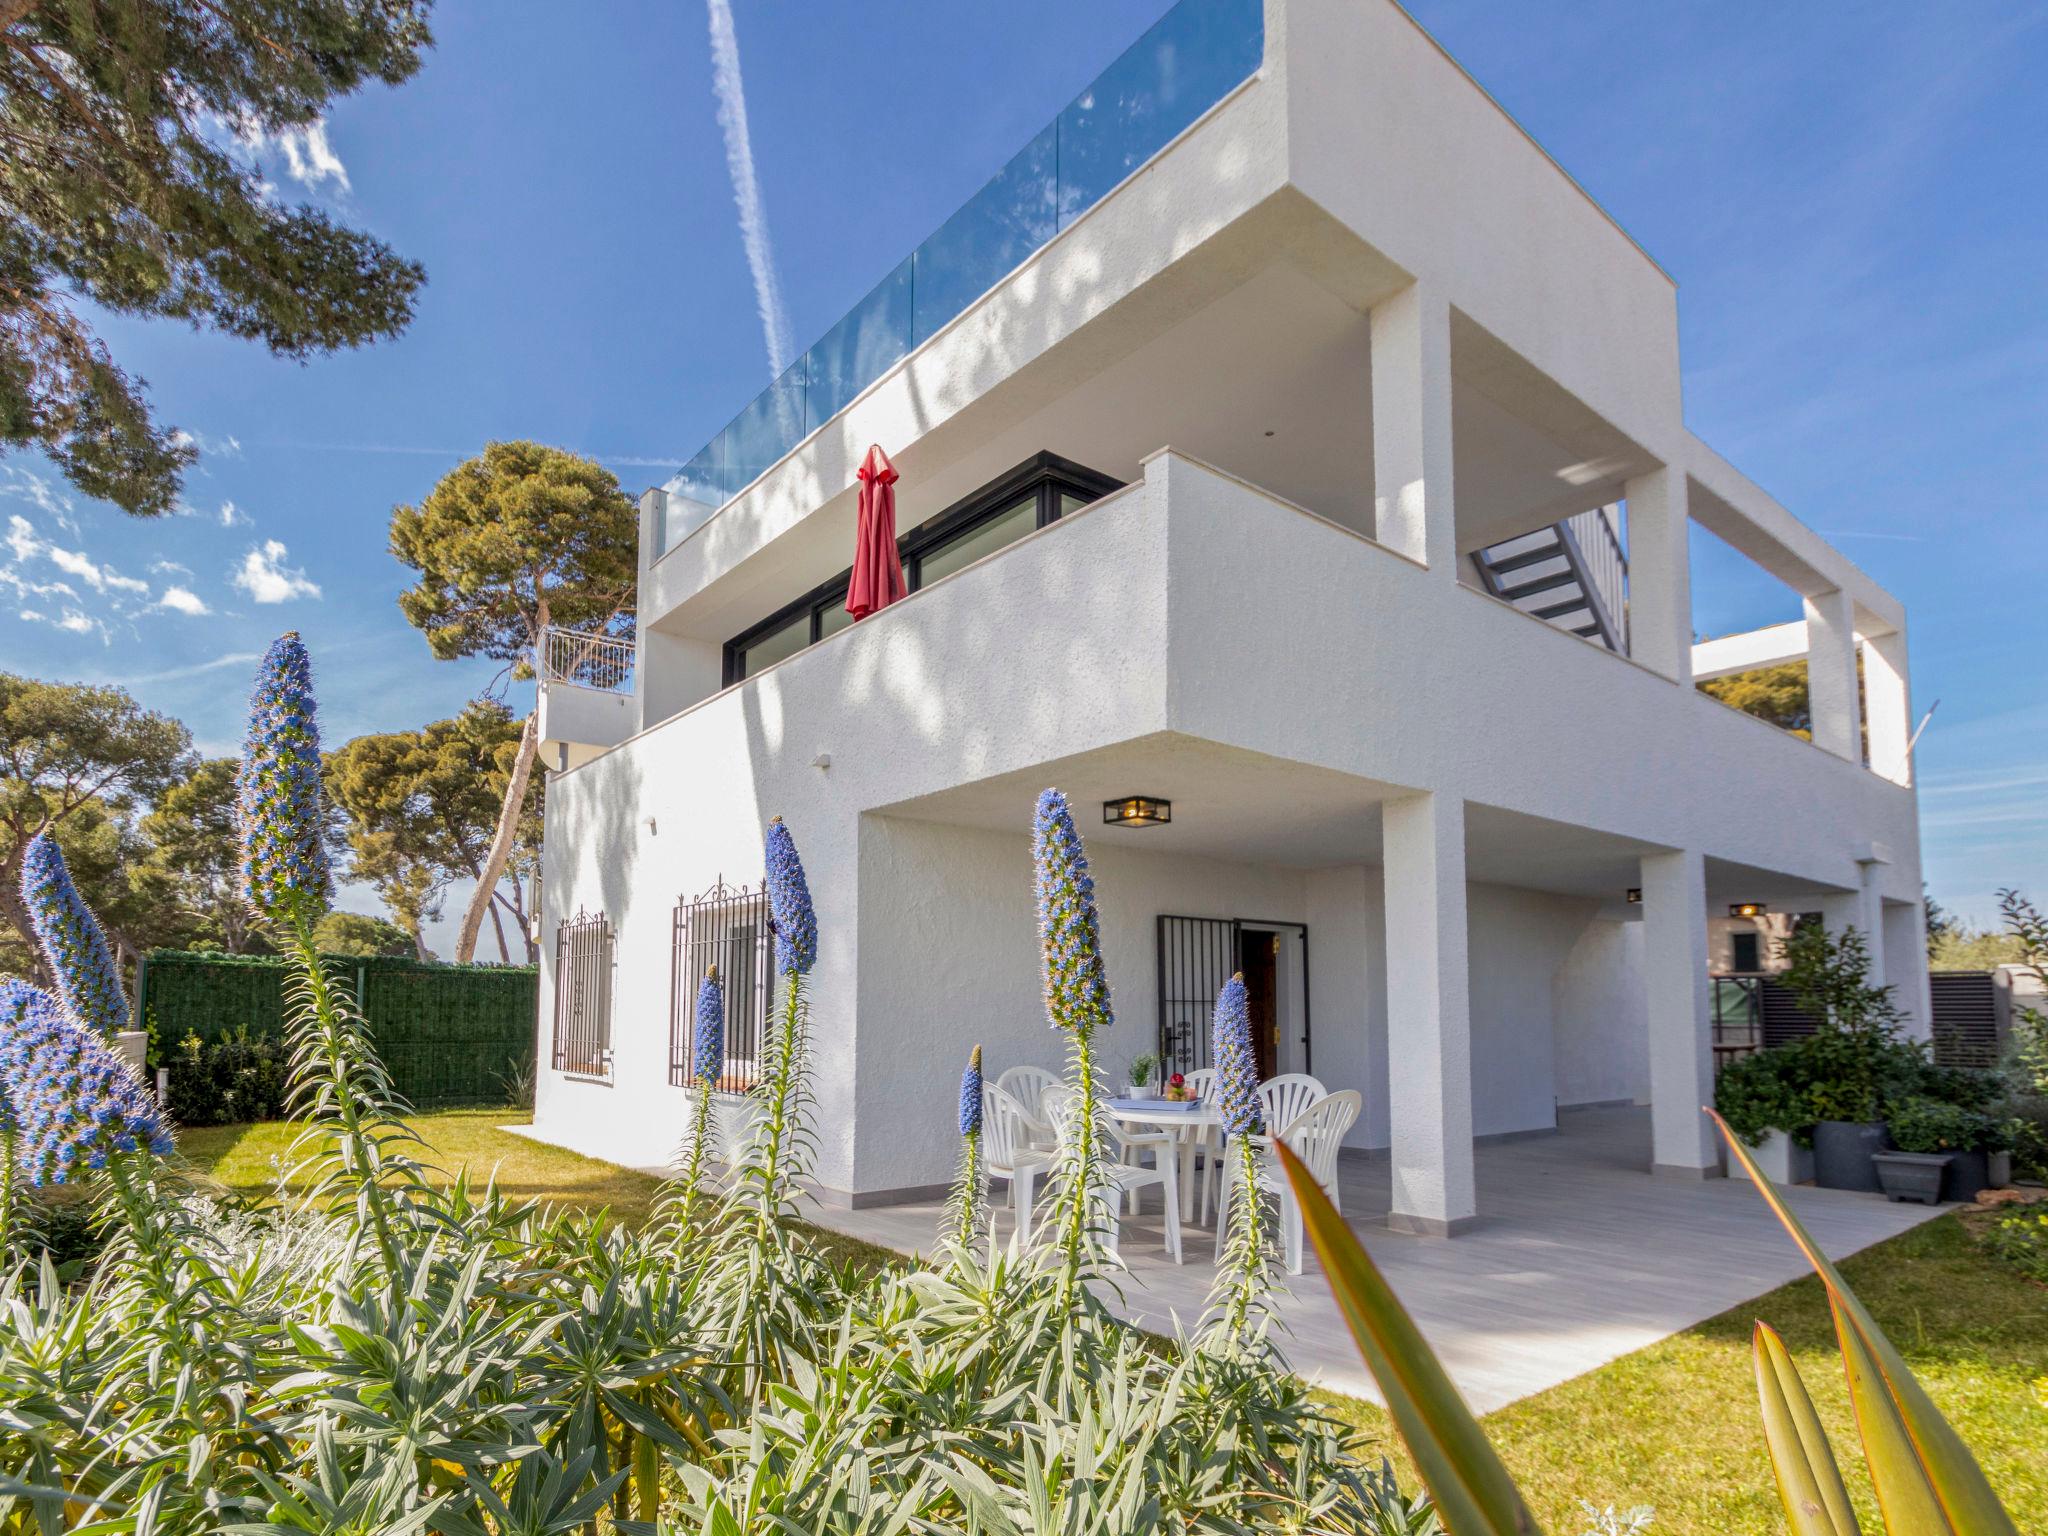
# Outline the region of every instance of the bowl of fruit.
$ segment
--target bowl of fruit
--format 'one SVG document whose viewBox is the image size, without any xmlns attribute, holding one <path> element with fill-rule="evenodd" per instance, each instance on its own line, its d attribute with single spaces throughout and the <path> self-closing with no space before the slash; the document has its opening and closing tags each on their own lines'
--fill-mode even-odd
<svg viewBox="0 0 2048 1536">
<path fill-rule="evenodd" d="M 1170 1102 L 1187 1102 L 1191 1096 L 1183 1074 L 1175 1071 L 1167 1080 L 1164 1097 Z"/>
</svg>

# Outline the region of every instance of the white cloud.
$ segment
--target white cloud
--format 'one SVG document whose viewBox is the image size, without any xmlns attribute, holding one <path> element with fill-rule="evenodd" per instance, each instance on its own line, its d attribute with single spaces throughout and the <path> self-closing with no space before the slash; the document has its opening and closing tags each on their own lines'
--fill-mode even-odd
<svg viewBox="0 0 2048 1536">
<path fill-rule="evenodd" d="M 63 494 L 45 477 L 25 468 L 9 465 L 0 465 L 0 494 L 29 502 L 69 532 L 77 533 L 71 498 Z"/>
<path fill-rule="evenodd" d="M 172 585 L 165 589 L 158 602 L 159 607 L 194 617 L 207 616 L 211 611 L 207 604 L 196 594 L 182 586 Z"/>
<path fill-rule="evenodd" d="M 15 560 L 24 562 L 41 553 L 44 546 L 28 520 L 16 514 L 10 516 L 7 543 Z"/>
<path fill-rule="evenodd" d="M 147 581 L 123 576 L 108 566 L 102 565 L 83 552 L 70 550 L 44 543 L 39 550 L 61 570 L 101 592 L 113 591 L 146 596 L 149 590 Z M 10 536 L 10 547 L 16 547 L 14 539 Z"/>
<path fill-rule="evenodd" d="M 190 429 L 180 427 L 172 429 L 170 436 L 172 443 L 181 448 L 195 448 L 203 457 L 226 458 L 241 458 L 242 446 L 237 437 L 231 435 L 215 438 Z"/>
<path fill-rule="evenodd" d="M 150 573 L 157 575 L 178 575 L 189 576 L 193 574 L 190 568 L 178 562 L 166 559 L 159 559 L 150 566 Z"/>
<path fill-rule="evenodd" d="M 231 583 L 258 604 L 279 604 L 298 597 L 319 597 L 322 589 L 301 570 L 286 566 L 287 548 L 282 542 L 272 539 L 250 548 L 239 565 L 231 574 Z"/>
<path fill-rule="evenodd" d="M 104 643 L 111 645 L 111 633 L 103 622 L 74 607 L 66 606 L 54 615 L 39 609 L 22 607 L 17 616 L 24 621 L 47 624 L 62 631 L 77 634 L 99 633 Z"/>
<path fill-rule="evenodd" d="M 276 138 L 284 153 L 291 177 L 303 185 L 317 189 L 322 182 L 332 178 L 344 194 L 351 189 L 346 167 L 329 145 L 324 120 L 318 120 L 304 128 L 287 130 Z"/>
<path fill-rule="evenodd" d="M 232 528 L 240 526 L 252 526 L 254 521 L 231 500 L 223 500 L 219 509 L 218 518 L 220 525 L 224 528 Z"/>
</svg>

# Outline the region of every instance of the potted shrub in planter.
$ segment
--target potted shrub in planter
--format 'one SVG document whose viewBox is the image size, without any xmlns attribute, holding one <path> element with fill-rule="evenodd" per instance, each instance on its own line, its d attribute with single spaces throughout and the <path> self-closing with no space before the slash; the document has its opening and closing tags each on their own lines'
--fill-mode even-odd
<svg viewBox="0 0 2048 1536">
<path fill-rule="evenodd" d="M 1949 1167 L 1955 1159 L 1954 1153 L 1924 1153 L 1893 1150 L 1874 1153 L 1873 1162 L 1883 1193 L 1894 1202 L 1916 1201 L 1931 1206 L 1941 1201 Z"/>
<path fill-rule="evenodd" d="M 1789 965 L 1784 978 L 1802 1007 L 1818 1021 L 1818 1031 L 1803 1044 L 1811 1071 L 1809 1094 L 1816 1183 L 1828 1188 L 1874 1192 L 1880 1188 L 1874 1157 L 1887 1146 L 1884 1113 L 1887 1091 L 1904 1065 L 1919 1063 L 1918 1055 L 1898 1039 L 1901 1017 L 1889 987 L 1870 984 L 1866 938 L 1852 926 L 1833 934 L 1817 923 L 1797 927 L 1783 948 Z"/>
<path fill-rule="evenodd" d="M 1900 1152 L 1879 1156 L 1881 1171 L 1890 1158 L 1906 1155 L 1943 1160 L 1944 1171 L 1937 1197 L 1947 1201 L 1972 1201 L 1981 1189 L 1995 1187 L 1990 1163 L 1994 1153 L 2006 1151 L 2009 1145 L 2009 1127 L 1984 1110 L 1922 1097 L 1900 1105 L 1889 1118 L 1890 1136 Z M 1887 1194 L 1892 1193 L 1892 1176 L 1885 1172 Z"/>
<path fill-rule="evenodd" d="M 1749 1147 L 1760 1170 L 1775 1184 L 1809 1183 L 1814 1177 L 1804 1053 L 1799 1042 L 1736 1059 L 1722 1070 L 1716 1082 L 1715 1107 L 1729 1127 Z M 1748 1178 L 1745 1165 L 1728 1157 L 1728 1176 Z"/>
<path fill-rule="evenodd" d="M 1127 1096 L 1134 1099 L 1149 1099 L 1159 1096 L 1153 1082 L 1159 1063 L 1158 1055 L 1151 1053 L 1143 1053 L 1133 1058 L 1129 1068 Z"/>
</svg>

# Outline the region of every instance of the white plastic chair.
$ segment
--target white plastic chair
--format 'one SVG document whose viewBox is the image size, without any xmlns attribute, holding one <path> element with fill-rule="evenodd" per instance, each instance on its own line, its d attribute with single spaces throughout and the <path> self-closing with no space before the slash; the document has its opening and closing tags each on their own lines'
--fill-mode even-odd
<svg viewBox="0 0 2048 1536">
<path fill-rule="evenodd" d="M 1046 1090 L 1063 1087 L 1063 1080 L 1052 1071 L 1033 1065 L 1017 1065 L 1007 1069 L 997 1077 L 995 1084 L 1014 1098 L 1031 1124 L 1030 1146 L 1048 1150 L 1055 1144 L 1049 1117 L 1044 1104 Z"/>
<path fill-rule="evenodd" d="M 1338 1154 L 1343 1138 L 1357 1119 L 1362 1107 L 1362 1097 L 1356 1090 L 1344 1090 L 1316 1100 L 1280 1132 L 1279 1138 L 1299 1157 L 1319 1186 L 1336 1202 Z M 1257 1180 L 1260 1190 L 1278 1196 L 1283 1230 L 1283 1253 L 1288 1274 L 1299 1275 L 1303 1269 L 1303 1232 L 1301 1211 L 1275 1153 L 1270 1150 L 1272 1138 L 1256 1137 L 1259 1147 Z M 1215 1253 L 1220 1261 L 1229 1228 L 1231 1191 L 1236 1180 L 1242 1177 L 1240 1159 L 1224 1154 Z"/>
<path fill-rule="evenodd" d="M 1258 1091 L 1261 1108 L 1261 1120 L 1268 1133 L 1290 1126 L 1312 1105 L 1328 1096 L 1329 1091 L 1321 1081 L 1307 1074 L 1287 1073 L 1263 1080 Z"/>
<path fill-rule="evenodd" d="M 1007 1179 L 1019 1247 L 1029 1242 L 1035 1182 L 1050 1166 L 1049 1154 L 1032 1144 L 1031 1136 L 1037 1124 L 1014 1096 L 997 1085 L 983 1085 L 983 1145 L 985 1164 L 990 1177 Z"/>
<path fill-rule="evenodd" d="M 1183 1191 L 1184 1215 L 1196 1220 L 1205 1219 L 1212 1206 L 1216 1157 L 1221 1145 L 1220 1128 L 1214 1125 L 1194 1125 L 1181 1131 L 1180 1136 L 1191 1146 L 1183 1172 L 1187 1175 Z M 1206 1105 L 1211 1101 L 1216 1068 L 1196 1068 L 1183 1074 L 1184 1086 L 1195 1101 Z M 1197 1157 L 1202 1161 L 1199 1188 L 1193 1176 L 1193 1162 Z"/>
<path fill-rule="evenodd" d="M 1157 1184 L 1162 1190 L 1166 1251 L 1176 1265 L 1183 1262 L 1182 1236 L 1177 1157 L 1173 1137 L 1169 1132 L 1128 1134 L 1113 1120 L 1104 1119 L 1104 1127 L 1120 1159 L 1101 1163 L 1107 1191 L 1105 1216 L 1108 1224 L 1108 1245 L 1112 1253 L 1118 1252 L 1120 1236 L 1119 1195 L 1128 1205 L 1130 1215 L 1137 1215 L 1139 1190 Z M 1073 1090 L 1062 1083 L 1047 1092 L 1045 1104 L 1058 1135 L 1078 1100 Z M 1151 1167 L 1127 1159 L 1148 1150 L 1155 1154 Z"/>
</svg>

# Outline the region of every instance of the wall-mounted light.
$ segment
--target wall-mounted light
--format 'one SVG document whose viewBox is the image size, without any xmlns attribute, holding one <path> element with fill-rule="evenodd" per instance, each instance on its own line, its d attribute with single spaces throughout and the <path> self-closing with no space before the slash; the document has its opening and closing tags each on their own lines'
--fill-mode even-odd
<svg viewBox="0 0 2048 1536">
<path fill-rule="evenodd" d="M 1165 825 L 1171 821 L 1171 802 L 1165 799 L 1141 795 L 1131 795 L 1105 801 L 1103 805 L 1104 824 L 1111 825 L 1141 827 Z"/>
<path fill-rule="evenodd" d="M 1730 918 L 1745 919 L 1753 919 L 1765 915 L 1768 909 L 1766 904 L 1761 902 L 1741 902 L 1731 904 L 1728 909 Z"/>
<path fill-rule="evenodd" d="M 1642 905 L 1643 897 L 1642 887 L 1632 887 L 1626 889 L 1626 900 L 1628 904 Z"/>
</svg>

